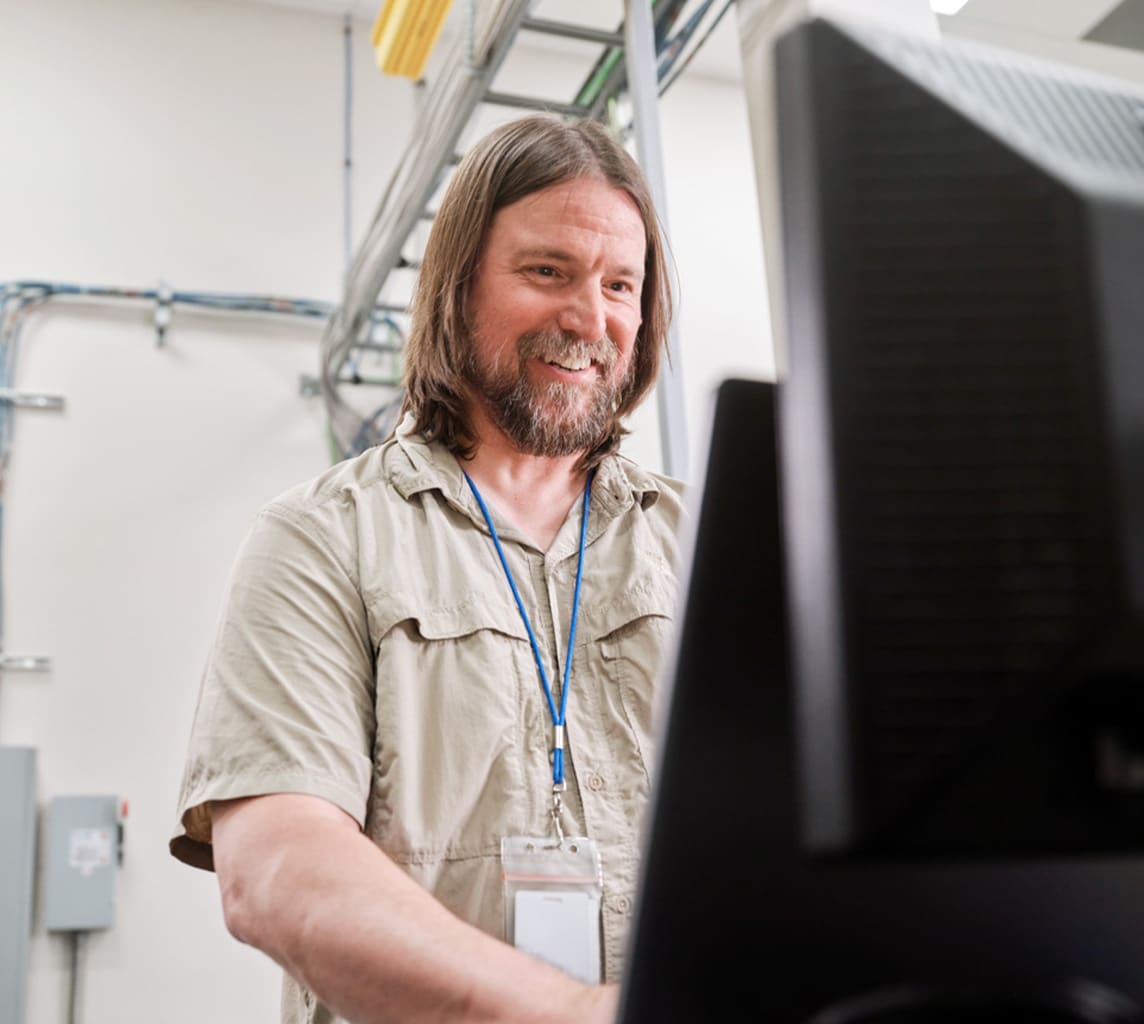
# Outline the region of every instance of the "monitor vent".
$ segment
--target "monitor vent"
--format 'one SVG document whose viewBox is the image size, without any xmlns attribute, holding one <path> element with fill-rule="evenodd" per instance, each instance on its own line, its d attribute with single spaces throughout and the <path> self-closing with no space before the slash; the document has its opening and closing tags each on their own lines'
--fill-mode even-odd
<svg viewBox="0 0 1144 1024">
<path fill-rule="evenodd" d="M 866 796 L 876 817 L 891 818 L 913 799 L 929 798 L 932 785 L 1005 713 L 1011 700 L 1082 647 L 1106 608 L 1110 574 L 1100 558 L 1104 513 L 1095 345 L 1082 212 L 1072 195 L 1001 143 L 884 66 L 849 49 L 851 66 L 838 90 L 833 157 L 847 172 L 827 182 L 824 215 L 841 541 L 851 667 L 862 688 L 859 735 L 871 773 Z M 1047 92 L 1026 88 L 1018 76 L 998 76 L 1011 90 L 1003 101 L 1048 124 Z"/>
<path fill-rule="evenodd" d="M 1077 73 L 1069 77 L 1044 73 L 1031 60 L 992 51 L 990 58 L 975 55 L 969 48 L 955 45 L 940 48 L 913 38 L 870 37 L 878 49 L 890 52 L 896 61 L 909 69 L 917 81 L 940 96 L 991 123 L 992 127 L 1012 139 L 1015 133 L 1025 135 L 1042 152 L 1066 156 L 1093 169 L 1137 174 L 1144 170 L 1144 94 L 1137 96 L 1102 87 Z"/>
</svg>

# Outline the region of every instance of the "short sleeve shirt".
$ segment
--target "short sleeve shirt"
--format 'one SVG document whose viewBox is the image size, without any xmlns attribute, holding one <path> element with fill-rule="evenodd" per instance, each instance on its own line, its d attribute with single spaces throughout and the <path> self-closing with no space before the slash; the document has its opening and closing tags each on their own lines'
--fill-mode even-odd
<svg viewBox="0 0 1144 1024">
<path fill-rule="evenodd" d="M 412 433 L 406 423 L 393 439 L 289 492 L 263 509 L 239 554 L 196 710 L 172 853 L 192 865 L 212 868 L 209 801 L 285 792 L 319 796 L 344 809 L 382 850 L 454 913 L 498 938 L 504 933 L 499 853 L 503 836 L 546 834 L 550 831 L 552 722 L 527 634 L 483 517 L 454 455 Z M 580 607 L 567 707 L 565 831 L 595 839 L 604 860 L 603 969 L 608 979 L 618 979 L 638 870 L 639 828 L 654 763 L 654 682 L 674 611 L 676 533 L 682 509 L 679 484 L 612 455 L 597 468 L 591 494 Z M 577 501 L 547 552 L 490 510 L 558 699 L 575 585 L 582 504 Z M 287 978 L 283 1020 L 317 1022 L 335 1019 Z"/>
</svg>

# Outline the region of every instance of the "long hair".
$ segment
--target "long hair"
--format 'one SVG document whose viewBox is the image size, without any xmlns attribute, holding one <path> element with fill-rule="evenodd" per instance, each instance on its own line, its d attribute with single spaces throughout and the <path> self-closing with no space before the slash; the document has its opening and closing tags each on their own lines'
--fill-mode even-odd
<svg viewBox="0 0 1144 1024">
<path fill-rule="evenodd" d="M 471 457 L 477 439 L 467 413 L 469 385 L 465 370 L 471 337 L 466 315 L 469 285 L 482 254 L 486 237 L 496 212 L 534 193 L 577 178 L 594 177 L 625 192 L 636 204 L 644 224 L 646 243 L 645 276 L 641 298 L 642 322 L 636 338 L 631 369 L 606 432 L 581 460 L 582 468 L 590 468 L 617 449 L 626 431 L 621 422 L 639 404 L 656 382 L 662 352 L 667 348 L 668 328 L 672 313 L 672 294 L 665 249 L 648 186 L 637 164 L 604 127 L 591 120 L 565 122 L 551 115 L 535 115 L 506 124 L 482 139 L 460 163 L 442 200 L 430 234 L 412 304 L 412 323 L 406 348 L 404 412 L 413 411 L 417 430 L 429 440 L 437 440 L 461 459 Z"/>
</svg>

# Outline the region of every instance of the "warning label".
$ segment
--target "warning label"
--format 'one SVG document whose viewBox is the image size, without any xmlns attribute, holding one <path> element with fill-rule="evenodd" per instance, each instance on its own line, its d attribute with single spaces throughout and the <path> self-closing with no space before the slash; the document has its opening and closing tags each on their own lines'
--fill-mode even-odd
<svg viewBox="0 0 1144 1024">
<path fill-rule="evenodd" d="M 68 865 L 87 878 L 98 868 L 112 865 L 113 837 L 110 829 L 75 828 L 69 832 Z"/>
</svg>

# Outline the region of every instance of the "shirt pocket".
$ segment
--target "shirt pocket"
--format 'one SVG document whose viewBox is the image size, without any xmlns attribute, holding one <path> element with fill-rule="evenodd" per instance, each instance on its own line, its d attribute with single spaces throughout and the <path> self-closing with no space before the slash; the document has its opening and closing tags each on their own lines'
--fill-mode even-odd
<svg viewBox="0 0 1144 1024">
<path fill-rule="evenodd" d="M 531 656 L 527 638 L 516 608 L 476 595 L 450 606 L 392 605 L 374 619 L 379 634 L 376 640 L 377 722 L 368 832 L 396 861 L 408 863 L 487 855 L 499 851 L 500 836 L 507 832 L 524 801 L 521 702 L 522 660 Z"/>
<path fill-rule="evenodd" d="M 627 748 L 634 746 L 645 780 L 649 782 L 655 763 L 655 741 L 659 725 L 658 676 L 666 646 L 671 639 L 675 600 L 674 579 L 667 574 L 640 578 L 609 603 L 596 609 L 591 619 L 591 633 L 598 649 L 600 662 L 600 700 L 621 732 L 628 731 Z M 617 757 L 624 758 L 624 737 L 620 735 L 621 747 L 616 751 Z"/>
</svg>

